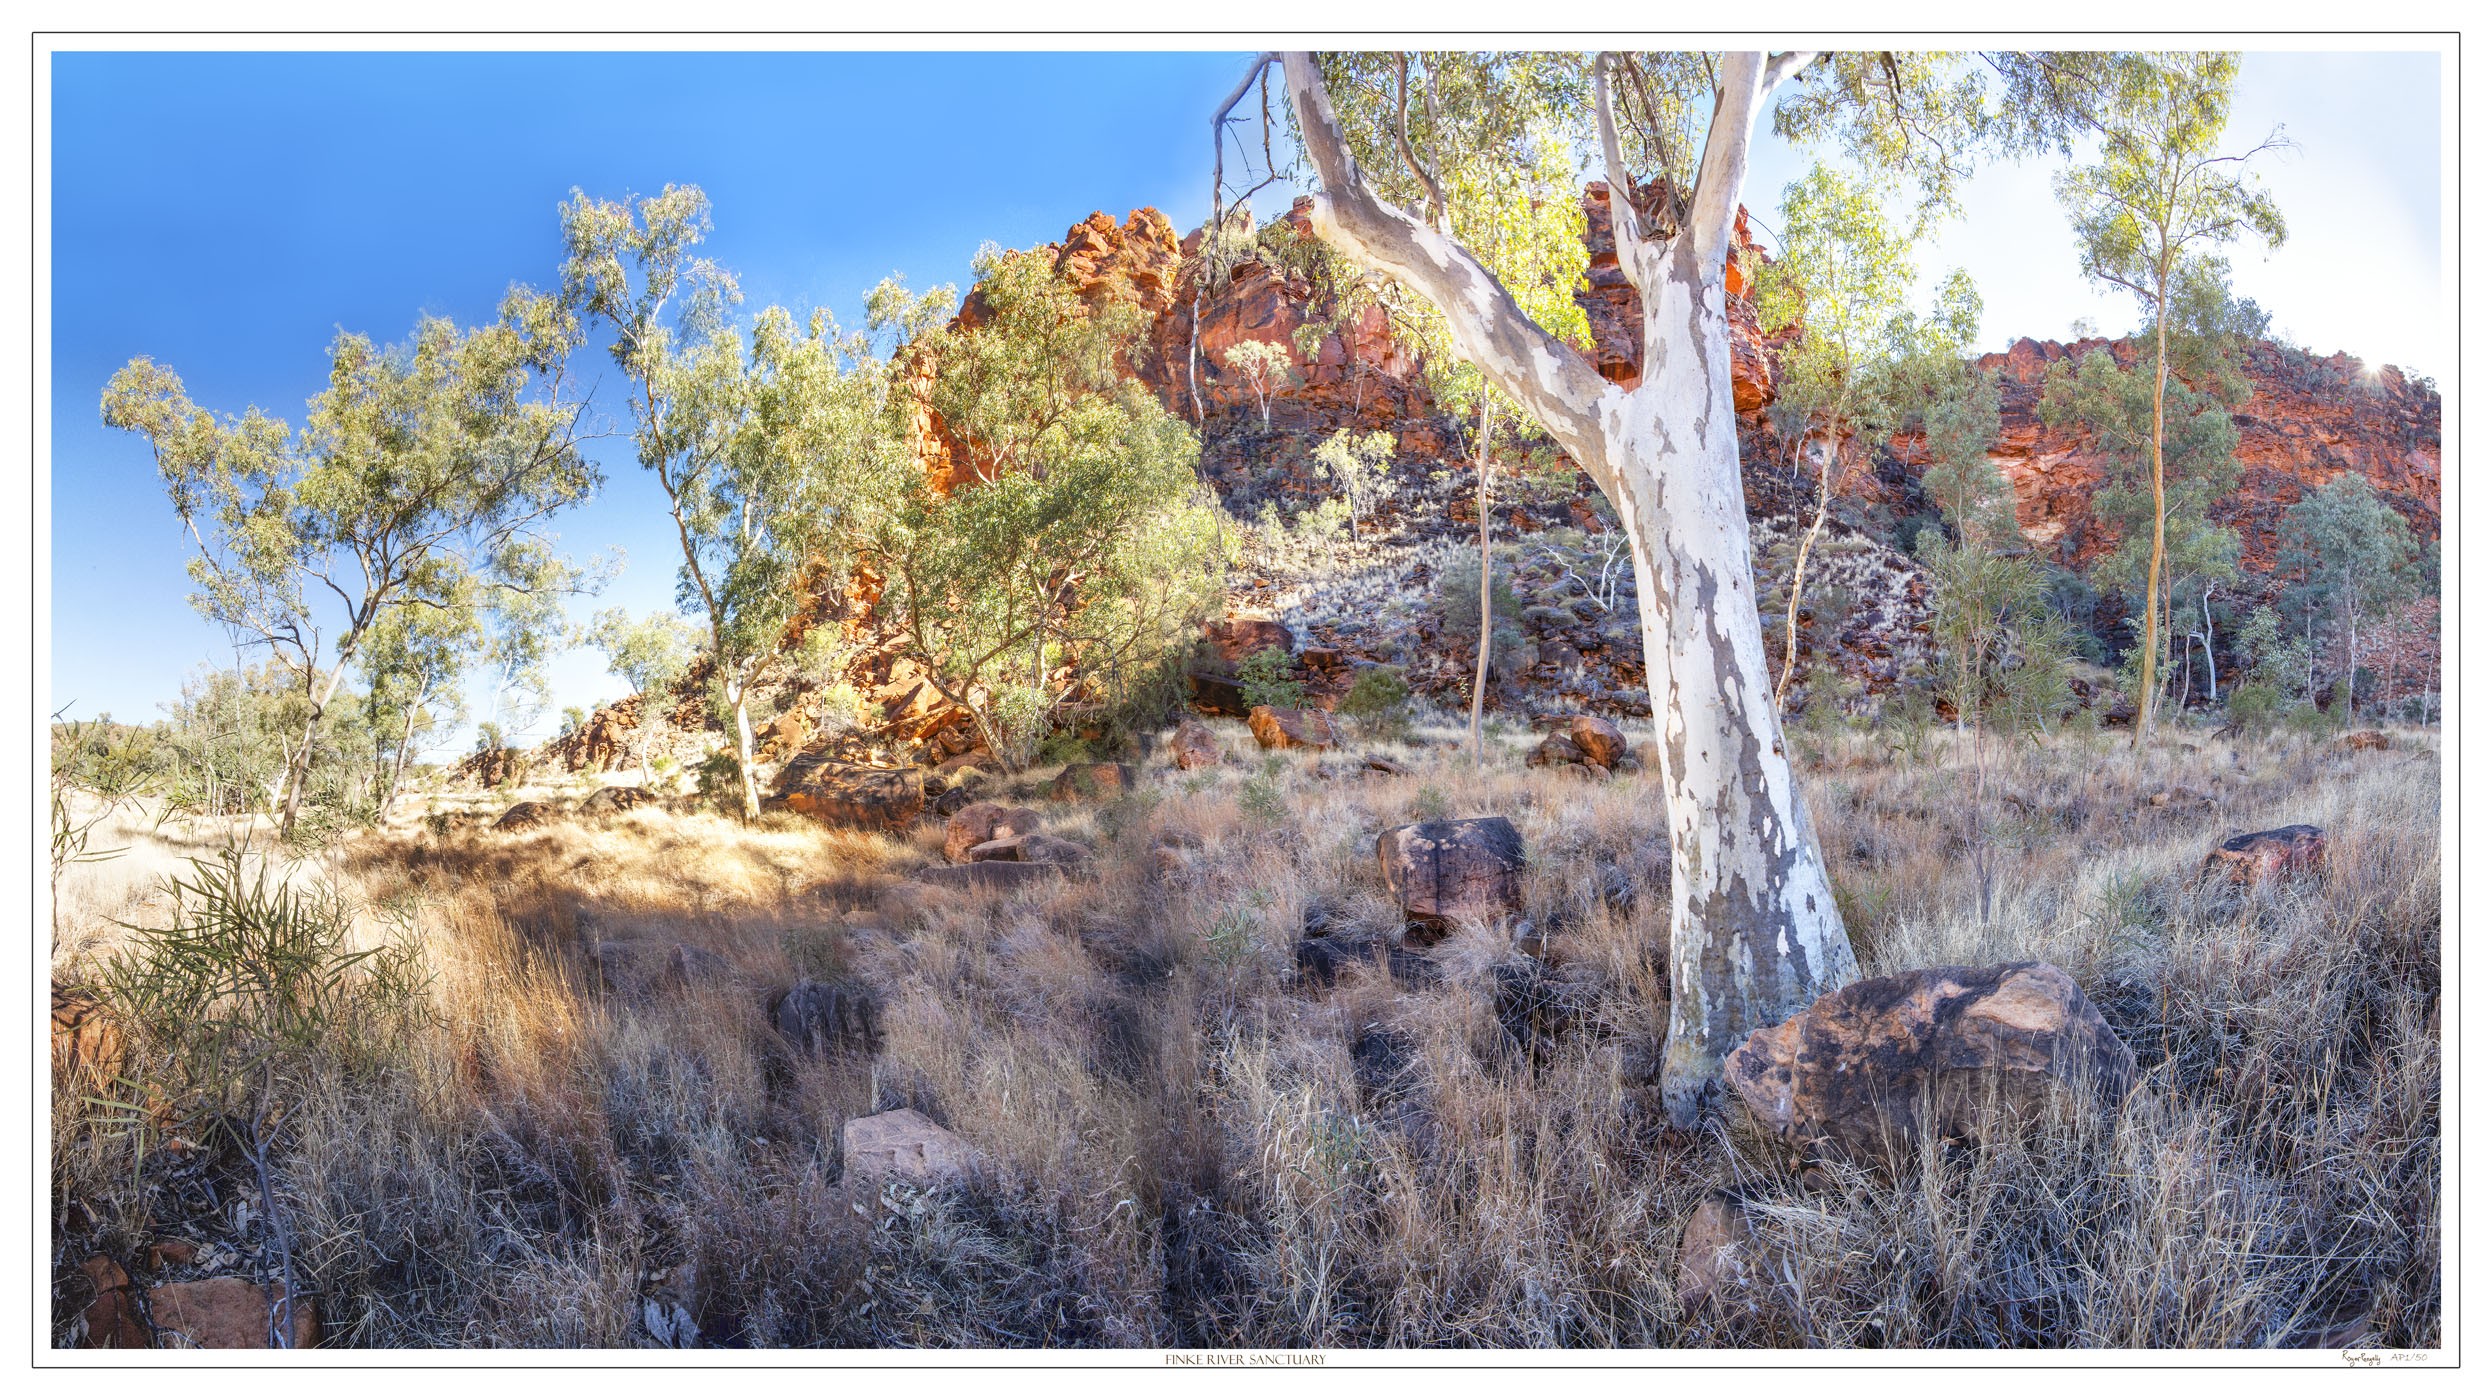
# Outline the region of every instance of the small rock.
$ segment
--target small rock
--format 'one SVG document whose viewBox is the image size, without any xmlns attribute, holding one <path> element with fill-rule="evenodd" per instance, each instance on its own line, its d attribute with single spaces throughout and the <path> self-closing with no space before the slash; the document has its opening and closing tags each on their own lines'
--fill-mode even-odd
<svg viewBox="0 0 2492 1400">
<path fill-rule="evenodd" d="M 733 974 L 728 959 L 711 950 L 679 942 L 671 948 L 667 956 L 666 969 L 668 978 L 678 986 L 723 982 Z"/>
<path fill-rule="evenodd" d="M 935 771 L 948 779 L 959 781 L 964 773 L 974 772 L 984 774 L 991 773 L 996 765 L 992 755 L 983 749 L 965 752 L 944 760 L 938 764 Z"/>
<path fill-rule="evenodd" d="M 1378 859 L 1388 890 L 1410 921 L 1440 931 L 1458 920 L 1490 921 L 1521 911 L 1521 874 L 1526 862 L 1520 834 L 1503 816 L 1424 822 L 1389 829 L 1378 838 Z"/>
<path fill-rule="evenodd" d="M 1054 780 L 1049 791 L 1050 800 L 1059 802 L 1110 797 L 1129 791 L 1132 786 L 1132 771 L 1123 763 L 1080 763 L 1067 765 Z"/>
<path fill-rule="evenodd" d="M 549 824 L 555 814 L 546 804 L 526 800 L 510 807 L 494 823 L 492 829 L 498 832 L 513 833 L 539 829 Z"/>
<path fill-rule="evenodd" d="M 124 1052 L 121 1031 L 102 1002 L 92 994 L 56 981 L 51 984 L 51 1037 L 53 1064 L 62 1072 L 85 1073 L 107 1082 L 117 1074 Z"/>
<path fill-rule="evenodd" d="M 1256 706 L 1248 716 L 1249 728 L 1261 746 L 1267 749 L 1329 749 L 1338 743 L 1328 714 L 1320 710 Z"/>
<path fill-rule="evenodd" d="M 961 865 L 925 867 L 915 874 L 913 879 L 928 885 L 964 891 L 997 892 L 1015 889 L 1067 874 L 1068 867 L 1049 863 L 1006 861 L 980 861 Z"/>
<path fill-rule="evenodd" d="M 892 1177 L 923 1186 L 960 1180 L 974 1163 L 975 1154 L 965 1141 L 917 1111 L 904 1108 L 846 1121 L 840 1133 L 844 1169 L 851 1180 L 869 1183 Z"/>
<path fill-rule="evenodd" d="M 1411 769 L 1387 757 L 1371 755 L 1362 760 L 1361 767 L 1363 771 L 1388 776 L 1409 776 Z"/>
<path fill-rule="evenodd" d="M 2339 746 L 2348 751 L 2384 751 L 2393 747 L 2393 741 L 2386 732 L 2375 730 L 2349 732 L 2339 742 Z"/>
<path fill-rule="evenodd" d="M 2328 848 L 2324 832 L 2315 826 L 2296 825 L 2232 837 L 2207 857 L 2201 874 L 2219 876 L 2241 886 L 2315 870 L 2324 865 Z"/>
<path fill-rule="evenodd" d="M 287 1296 L 283 1284 L 260 1285 L 239 1277 L 220 1277 L 193 1282 L 158 1285 L 147 1292 L 149 1310 L 165 1345 L 213 1349 L 248 1349 L 269 1347 L 272 1328 L 282 1321 Z M 295 1349 L 309 1348 L 318 1342 L 321 1331 L 316 1308 L 311 1299 L 301 1298 L 292 1305 L 290 1340 Z"/>
<path fill-rule="evenodd" d="M 128 1274 L 109 1258 L 97 1254 L 79 1267 L 91 1287 L 91 1300 L 83 1311 L 84 1330 L 83 1347 L 104 1349 L 137 1349 L 151 1347 L 153 1340 L 150 1331 L 137 1312 Z"/>
<path fill-rule="evenodd" d="M 1811 1154 L 1893 1165 L 1908 1158 L 1921 1132 L 1962 1140 L 1977 1139 L 2000 1113 L 2022 1118 L 2075 1101 L 2106 1109 L 2116 1105 L 2138 1078 L 2135 1058 L 2067 975 L 2049 963 L 2026 962 L 1984 967 L 1938 967 L 1852 982 L 1777 1026 L 1756 1031 L 1725 1059 L 1724 1078 L 1760 1125 Z"/>
<path fill-rule="evenodd" d="M 631 995 L 646 989 L 646 978 L 642 965 L 643 950 L 639 945 L 613 940 L 591 943 L 584 951 L 593 980 L 599 989 L 612 994 Z"/>
<path fill-rule="evenodd" d="M 947 819 L 944 848 L 946 859 L 956 863 L 966 860 L 972 848 L 1003 839 L 1040 833 L 1043 821 L 1036 811 L 990 802 L 976 802 L 962 808 Z"/>
<path fill-rule="evenodd" d="M 820 1054 L 873 1046 L 880 1033 L 880 1006 L 871 989 L 855 981 L 823 982 L 807 978 L 772 999 L 767 1011 L 780 1036 L 811 1053 Z"/>
<path fill-rule="evenodd" d="M 1169 740 L 1170 760 L 1177 769 L 1189 771 L 1217 766 L 1221 760 L 1221 750 L 1216 737 L 1210 727 L 1191 717 L 1179 724 Z"/>
<path fill-rule="evenodd" d="M 1692 1315 L 1721 1291 L 1744 1282 L 1750 1235 L 1741 1206 L 1716 1192 L 1699 1204 L 1683 1229 L 1677 1267 L 1676 1290 L 1682 1315 Z"/>
</svg>

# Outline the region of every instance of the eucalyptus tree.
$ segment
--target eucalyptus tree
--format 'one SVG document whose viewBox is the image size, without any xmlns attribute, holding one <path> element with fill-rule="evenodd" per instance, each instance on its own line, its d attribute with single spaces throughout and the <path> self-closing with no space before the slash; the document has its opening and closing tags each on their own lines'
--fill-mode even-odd
<svg viewBox="0 0 2492 1400">
<path fill-rule="evenodd" d="M 2279 561 L 2303 576 L 2297 602 L 2334 611 L 2343 631 L 2347 709 L 2351 714 L 2362 624 L 2423 591 L 2424 554 L 2409 523 L 2380 497 L 2368 479 L 2358 472 L 2347 470 L 2287 508 L 2279 538 Z"/>
<path fill-rule="evenodd" d="M 2242 543 L 2237 531 L 2214 520 L 2214 510 L 2241 479 L 2232 411 L 2251 391 L 2238 365 L 2242 342 L 2263 321 L 2253 307 L 2232 300 L 2224 287 L 2219 259 L 2195 265 L 2169 298 L 2166 314 L 2153 328 L 2170 376 L 2142 358 L 2125 368 L 2115 354 L 2098 349 L 2073 365 L 2056 366 L 2045 383 L 2039 409 L 2045 422 L 2083 427 L 2103 451 L 2108 472 L 2089 502 L 2092 512 L 2112 527 L 2118 541 L 2090 566 L 2096 582 L 2139 608 L 2130 653 L 2141 673 L 2171 627 L 2171 597 L 2181 584 L 2195 582 L 2203 598 L 2237 575 Z"/>
<path fill-rule="evenodd" d="M 1193 430 L 1121 369 L 1147 327 L 1137 308 L 1117 301 L 1087 306 L 1042 252 L 1009 252 L 989 246 L 977 258 L 979 316 L 941 325 L 934 298 L 912 302 L 891 283 L 876 291 L 877 320 L 906 336 L 909 358 L 931 369 L 925 400 L 954 450 L 953 472 L 902 472 L 875 525 L 871 547 L 883 584 L 877 607 L 942 696 L 968 713 L 990 753 L 1009 767 L 1025 766 L 1049 732 L 1074 715 L 1106 713 L 1163 680 L 1219 604 L 1223 559 L 1217 511 L 1195 473 L 1199 445 Z"/>
<path fill-rule="evenodd" d="M 1906 410 L 1910 362 L 1960 359 L 1979 331 L 1981 302 L 1968 277 L 1957 271 L 1941 285 L 1934 315 L 1923 321 L 1908 310 L 1917 268 L 1912 253 L 1915 231 L 1890 220 L 1879 190 L 1822 162 L 1784 191 L 1778 256 L 1755 275 L 1757 311 L 1761 325 L 1798 331 L 1781 356 L 1774 413 L 1790 426 L 1795 474 L 1802 459 L 1816 463 L 1815 509 L 1796 549 L 1786 605 L 1783 663 L 1773 696 L 1780 707 L 1798 666 L 1799 622 L 1810 554 L 1826 523 L 1847 438 L 1868 436 Z"/>
<path fill-rule="evenodd" d="M 193 606 L 282 661 L 306 702 L 299 735 L 286 757 L 281 827 L 292 834 L 324 713 L 371 635 L 404 608 L 441 608 L 478 583 L 528 583 L 500 577 L 519 558 L 533 557 L 549 516 L 590 496 L 600 477 L 579 452 L 583 403 L 572 396 L 563 370 L 577 324 L 557 299 L 514 287 L 493 323 L 463 330 L 445 318 L 425 317 L 406 345 L 384 348 L 359 334 L 341 333 L 331 344 L 329 377 L 300 430 L 255 408 L 223 418 L 192 403 L 175 371 L 140 356 L 114 375 L 102 398 L 103 421 L 147 437 L 174 508 L 192 539 Z"/>
<path fill-rule="evenodd" d="M 677 603 L 703 622 L 723 717 L 735 735 L 744 814 L 760 812 L 750 708 L 806 598 L 797 577 L 818 562 L 838 572 L 897 458 L 883 423 L 889 367 L 862 335 L 844 333 L 819 311 L 802 324 L 785 308 L 767 308 L 744 334 L 729 319 L 741 295 L 733 274 L 694 253 L 710 228 L 708 199 L 696 186 L 672 186 L 636 203 L 597 200 L 577 191 L 562 211 L 568 251 L 563 286 L 568 302 L 613 331 L 611 354 L 629 378 L 634 438 L 641 464 L 657 478 L 682 548 Z"/>
<path fill-rule="evenodd" d="M 640 701 L 640 720 L 634 742 L 644 784 L 650 781 L 649 750 L 663 724 L 663 695 L 683 677 L 693 660 L 698 639 L 698 627 L 679 613 L 658 609 L 635 621 L 621 608 L 600 611 L 588 632 L 589 642 L 607 656 L 610 672 L 627 681 Z"/>
<path fill-rule="evenodd" d="M 2167 329 L 2173 293 L 2186 278 L 2204 278 L 2213 249 L 2247 236 L 2274 248 L 2286 237 L 2283 216 L 2246 167 L 2251 158 L 2284 147 L 2280 128 L 2240 154 L 2221 153 L 2239 61 L 2232 53 L 2162 52 L 2036 66 L 2058 101 L 2100 136 L 2097 158 L 2058 175 L 2055 189 L 2075 228 L 2083 269 L 2089 278 L 2132 294 L 2151 321 L 2156 335 L 2152 398 L 2154 426 L 2148 440 L 2152 512 L 2145 574 L 2136 737 L 2140 743 L 2152 733 L 2165 569 L 2165 468 L 2162 424 L 2171 371 Z"/>
<path fill-rule="evenodd" d="M 486 647 L 484 617 L 471 588 L 434 606 L 396 610 L 374 629 L 364 651 L 365 703 L 369 728 L 388 755 L 386 772 L 376 773 L 377 820 L 386 821 L 400 793 L 418 739 L 460 719 L 465 711 L 459 689 L 473 656 Z"/>
<path fill-rule="evenodd" d="M 1263 55 L 1285 71 L 1295 126 L 1318 186 L 1314 227 L 1354 262 L 1407 286 L 1441 311 L 1452 347 L 1554 439 L 1605 492 L 1631 539 L 1674 849 L 1671 1028 L 1663 1088 L 1674 1117 L 1685 1122 L 1703 1105 L 1724 1054 L 1752 1028 L 1784 1018 L 1856 975 L 1856 964 L 1784 750 L 1759 626 L 1740 473 L 1724 280 L 1756 122 L 1785 82 L 1804 81 L 1774 109 L 1777 129 L 1799 140 L 1832 139 L 1856 159 L 1902 173 L 1929 205 L 1950 201 L 1974 139 L 2049 140 L 2055 113 L 2037 108 L 2038 125 L 1992 109 L 1981 71 L 1943 56 L 1791 53 L 1428 56 L 1443 93 L 1457 74 L 1493 94 L 1506 122 L 1546 117 L 1607 173 L 1622 271 L 1641 301 L 1642 379 L 1633 390 L 1604 381 L 1561 336 L 1537 320 L 1449 222 L 1432 180 L 1407 172 L 1422 151 L 1453 135 L 1450 122 L 1411 138 L 1428 113 L 1399 85 L 1351 79 L 1341 55 Z M 1467 159 L 1512 164 L 1515 150 L 1483 141 Z"/>
</svg>

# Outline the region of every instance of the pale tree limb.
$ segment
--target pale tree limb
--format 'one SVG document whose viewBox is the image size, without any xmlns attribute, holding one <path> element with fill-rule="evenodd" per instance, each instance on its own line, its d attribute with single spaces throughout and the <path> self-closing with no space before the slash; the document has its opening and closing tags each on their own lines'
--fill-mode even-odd
<svg viewBox="0 0 2492 1400">
<path fill-rule="evenodd" d="M 1315 201 L 1314 221 L 1320 235 L 1354 250 L 1359 260 L 1398 279 L 1450 313 L 1445 319 L 1458 352 L 1553 433 L 1563 448 L 1608 491 L 1618 488 L 1606 456 L 1602 417 L 1608 396 L 1617 393 L 1579 354 L 1533 322 L 1492 274 L 1456 242 L 1379 198 L 1366 183 L 1349 150 L 1312 54 L 1297 52 L 1282 57 L 1306 152 L 1317 168 L 1323 192 Z"/>
</svg>

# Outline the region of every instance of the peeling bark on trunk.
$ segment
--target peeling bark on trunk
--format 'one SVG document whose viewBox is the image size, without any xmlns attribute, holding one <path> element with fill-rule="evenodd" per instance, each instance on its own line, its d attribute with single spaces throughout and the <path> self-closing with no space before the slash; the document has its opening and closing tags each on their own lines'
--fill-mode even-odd
<svg viewBox="0 0 2492 1400">
<path fill-rule="evenodd" d="M 1611 499 L 1630 541 L 1673 853 L 1671 1018 L 1661 1089 L 1674 1122 L 1692 1124 L 1715 1091 L 1723 1056 L 1751 1030 L 1780 1021 L 1857 976 L 1857 966 L 1786 753 L 1761 631 L 1738 452 L 1724 272 L 1754 118 L 1764 95 L 1807 56 L 1730 53 L 1721 62 L 1720 94 L 1685 226 L 1667 241 L 1647 238 L 1629 200 L 1617 198 L 1620 266 L 1644 300 L 1644 380 L 1632 393 L 1602 380 L 1576 353 L 1529 321 L 1504 287 L 1449 236 L 1382 202 L 1366 186 L 1342 136 L 1312 54 L 1284 56 L 1292 100 L 1323 190 L 1312 211 L 1317 232 L 1357 263 L 1405 282 L 1444 311 L 1455 348 L 1546 429 Z M 1606 141 L 1616 189 L 1620 187 L 1614 141 Z"/>
<path fill-rule="evenodd" d="M 1784 745 L 1753 587 L 1749 530 L 1740 478 L 1724 291 L 1718 267 L 1706 268 L 1683 247 L 1647 294 L 1647 364 L 1677 366 L 1679 373 L 1652 377 L 1604 414 L 1613 471 L 1624 487 L 1614 499 L 1636 555 L 1641 615 L 1674 853 L 1671 1022 L 1662 1086 L 1674 1122 L 1689 1122 L 1700 1112 L 1724 1056 L 1753 1029 L 1777 1023 L 1857 976 L 1857 967 Z"/>
</svg>

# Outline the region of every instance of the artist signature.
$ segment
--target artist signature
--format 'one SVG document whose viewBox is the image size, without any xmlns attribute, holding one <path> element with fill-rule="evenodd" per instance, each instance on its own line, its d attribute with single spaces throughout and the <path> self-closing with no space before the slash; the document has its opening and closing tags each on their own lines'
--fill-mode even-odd
<svg viewBox="0 0 2492 1400">
<path fill-rule="evenodd" d="M 2354 1368 L 2373 1368 L 2385 1365 L 2398 1365 L 2429 1361 L 2434 1354 L 2426 1351 L 2383 1351 L 2363 1349 L 2343 1349 L 2339 1357 L 2346 1366 Z"/>
</svg>

